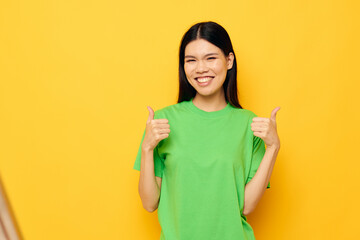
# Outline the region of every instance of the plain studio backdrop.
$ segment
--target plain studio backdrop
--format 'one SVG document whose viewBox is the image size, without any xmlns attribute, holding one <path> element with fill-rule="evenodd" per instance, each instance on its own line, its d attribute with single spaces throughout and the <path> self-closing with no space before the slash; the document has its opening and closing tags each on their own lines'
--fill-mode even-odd
<svg viewBox="0 0 360 240">
<path fill-rule="evenodd" d="M 360 236 L 358 224 L 359 208 L 359 107 L 359 48 L 360 10 L 358 1 L 333 0 L 295 1 L 278 0 L 272 1 L 187 1 L 119 1 L 101 0 L 88 1 L 23 0 L 0 2 L 0 171 L 4 189 L 21 234 L 26 240 L 101 239 L 159 239 L 160 229 L 156 212 L 150 214 L 143 209 L 138 192 L 139 172 L 132 169 L 148 115 L 147 105 L 155 110 L 176 103 L 178 91 L 178 50 L 181 37 L 190 26 L 199 21 L 215 21 L 222 25 L 230 35 L 238 63 L 238 90 L 241 105 L 262 117 L 270 117 L 271 110 L 278 106 L 277 121 L 281 147 L 271 179 L 271 189 L 267 190 L 256 209 L 248 218 L 258 240 L 318 239 L 355 239 Z"/>
</svg>

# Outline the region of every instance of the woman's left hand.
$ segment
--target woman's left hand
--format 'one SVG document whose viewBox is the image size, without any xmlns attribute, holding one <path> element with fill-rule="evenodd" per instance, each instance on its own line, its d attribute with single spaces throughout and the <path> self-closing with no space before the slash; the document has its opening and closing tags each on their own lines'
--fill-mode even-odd
<svg viewBox="0 0 360 240">
<path fill-rule="evenodd" d="M 251 124 L 251 131 L 252 129 L 254 135 L 259 137 L 264 140 L 264 141 L 267 146 L 267 147 L 271 147 L 280 148 L 280 141 L 277 132 L 276 118 L 276 114 L 280 107 L 276 107 L 272 112 L 270 118 L 256 117 L 255 117 L 251 120 L 253 121 Z"/>
</svg>

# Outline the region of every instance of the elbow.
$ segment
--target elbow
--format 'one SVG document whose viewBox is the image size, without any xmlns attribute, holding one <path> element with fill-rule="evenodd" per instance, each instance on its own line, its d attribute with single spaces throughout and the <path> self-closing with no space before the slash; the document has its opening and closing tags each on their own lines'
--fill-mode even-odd
<svg viewBox="0 0 360 240">
<path fill-rule="evenodd" d="M 250 211 L 249 211 L 246 209 L 243 210 L 243 215 L 247 216 L 248 215 L 252 212 Z"/>
<path fill-rule="evenodd" d="M 245 206 L 244 205 L 243 214 L 244 215 L 246 216 L 253 212 L 254 208 L 248 205 L 250 204 L 247 204 L 245 208 Z"/>
<path fill-rule="evenodd" d="M 139 184 L 139 194 L 141 199 L 142 205 L 145 210 L 150 213 L 154 212 L 158 207 L 159 202 L 160 198 L 159 196 L 157 197 L 152 194 L 149 193 L 141 189 Z"/>
<path fill-rule="evenodd" d="M 146 211 L 148 211 L 150 213 L 154 212 L 157 208 L 146 208 L 144 207 Z"/>
<path fill-rule="evenodd" d="M 150 198 L 145 195 L 139 190 L 139 193 L 143 208 L 148 212 L 151 213 L 155 211 L 158 207 L 159 200 L 156 202 L 154 201 Z"/>
<path fill-rule="evenodd" d="M 159 206 L 149 206 L 143 205 L 143 206 L 146 211 L 150 213 L 154 212 L 157 208 Z"/>
</svg>

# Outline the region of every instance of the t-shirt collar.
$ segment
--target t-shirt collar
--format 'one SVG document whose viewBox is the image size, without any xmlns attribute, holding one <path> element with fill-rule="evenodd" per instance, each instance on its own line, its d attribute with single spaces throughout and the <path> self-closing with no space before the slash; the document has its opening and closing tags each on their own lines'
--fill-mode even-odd
<svg viewBox="0 0 360 240">
<path fill-rule="evenodd" d="M 201 109 L 195 106 L 192 101 L 193 100 L 193 96 L 188 102 L 187 107 L 188 105 L 189 109 L 198 114 L 204 117 L 212 118 L 214 117 L 218 117 L 222 116 L 230 111 L 232 107 L 232 106 L 228 101 L 226 106 L 222 109 L 221 110 L 208 112 Z"/>
</svg>

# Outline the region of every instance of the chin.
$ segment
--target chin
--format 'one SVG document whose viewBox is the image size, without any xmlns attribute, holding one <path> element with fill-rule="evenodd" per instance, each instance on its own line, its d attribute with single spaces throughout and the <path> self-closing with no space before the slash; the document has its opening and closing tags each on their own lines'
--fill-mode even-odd
<svg viewBox="0 0 360 240">
<path fill-rule="evenodd" d="M 197 91 L 197 95 L 198 94 L 205 97 L 210 96 L 211 96 L 215 93 L 213 92 L 209 92 Z"/>
</svg>

